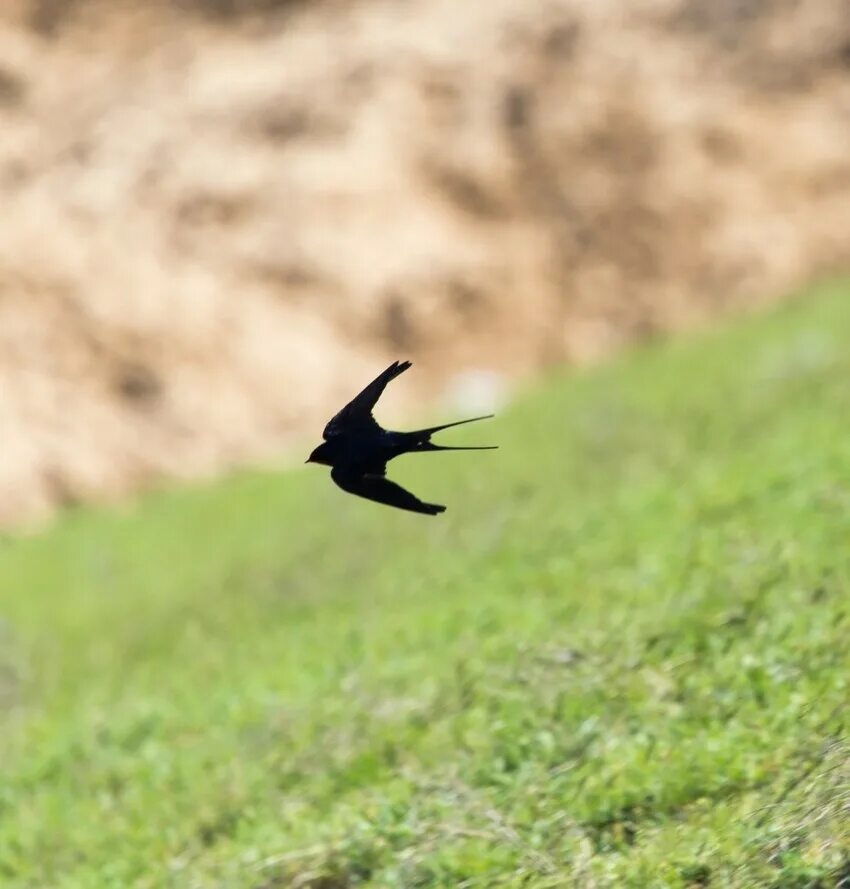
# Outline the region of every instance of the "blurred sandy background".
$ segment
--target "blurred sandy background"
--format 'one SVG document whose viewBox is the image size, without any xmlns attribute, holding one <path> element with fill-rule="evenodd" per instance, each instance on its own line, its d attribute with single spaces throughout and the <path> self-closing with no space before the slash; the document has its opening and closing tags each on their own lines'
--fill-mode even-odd
<svg viewBox="0 0 850 889">
<path fill-rule="evenodd" d="M 419 365 L 387 407 L 405 413 L 405 399 L 445 399 L 462 371 L 477 370 L 513 379 L 551 363 L 592 361 L 627 341 L 700 322 L 710 315 L 779 296 L 807 279 L 850 266 L 850 8 L 845 0 L 214 0 L 128 2 L 114 0 L 3 0 L 0 26 L 0 524 L 32 524 L 60 505 L 124 494 L 158 478 L 203 476 L 245 461 L 269 459 L 317 432 L 329 412 L 391 359 L 411 356 Z"/>
</svg>

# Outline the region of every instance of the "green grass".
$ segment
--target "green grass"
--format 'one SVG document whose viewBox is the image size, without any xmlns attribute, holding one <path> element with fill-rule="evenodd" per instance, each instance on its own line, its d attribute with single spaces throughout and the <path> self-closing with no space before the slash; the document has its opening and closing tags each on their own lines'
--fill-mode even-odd
<svg viewBox="0 0 850 889">
<path fill-rule="evenodd" d="M 850 286 L 838 282 L 789 303 L 774 314 L 628 354 L 602 369 L 556 378 L 524 396 L 495 423 L 455 432 L 452 441 L 500 441 L 493 454 L 432 455 L 397 462 L 396 476 L 450 511 L 435 519 L 394 512 L 341 494 L 314 466 L 278 475 L 249 473 L 206 488 L 155 494 L 128 511 L 81 511 L 40 537 L 0 544 L 0 770 L 0 887 L 64 889 L 187 887 L 344 889 L 348 887 L 758 887 L 817 889 L 850 885 L 850 619 Z"/>
</svg>

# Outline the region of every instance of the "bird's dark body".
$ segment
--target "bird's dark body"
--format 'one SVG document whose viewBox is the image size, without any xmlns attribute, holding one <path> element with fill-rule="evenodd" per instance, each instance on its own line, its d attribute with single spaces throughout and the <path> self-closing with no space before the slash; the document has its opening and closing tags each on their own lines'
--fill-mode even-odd
<svg viewBox="0 0 850 889">
<path fill-rule="evenodd" d="M 326 440 L 317 450 L 321 459 L 313 462 L 320 462 L 326 465 L 342 467 L 355 472 L 370 472 L 385 464 L 396 457 L 415 449 L 415 444 L 408 439 L 405 434 L 380 429 L 376 434 L 341 434 L 333 436 Z"/>
<path fill-rule="evenodd" d="M 332 479 L 341 488 L 350 493 L 405 510 L 433 515 L 446 511 L 444 506 L 423 502 L 397 484 L 386 478 L 386 463 L 405 453 L 452 450 L 476 450 L 492 448 L 469 448 L 440 446 L 430 441 L 431 434 L 444 429 L 486 418 L 480 417 L 409 432 L 399 432 L 382 429 L 372 416 L 371 411 L 388 382 L 409 368 L 410 362 L 395 362 L 338 413 L 327 425 L 324 431 L 324 442 L 313 451 L 307 461 L 330 466 Z"/>
</svg>

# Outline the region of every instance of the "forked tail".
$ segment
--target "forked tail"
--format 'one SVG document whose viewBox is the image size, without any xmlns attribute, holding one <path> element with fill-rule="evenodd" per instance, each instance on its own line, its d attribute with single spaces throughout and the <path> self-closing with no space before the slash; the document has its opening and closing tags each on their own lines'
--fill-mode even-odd
<svg viewBox="0 0 850 889">
<path fill-rule="evenodd" d="M 443 446 L 430 442 L 431 435 L 446 429 L 482 420 L 491 418 L 495 415 L 486 415 L 459 421 L 452 422 L 408 433 L 412 437 L 417 440 L 417 450 L 424 451 L 476 450 L 498 449 L 498 446 Z"/>
</svg>

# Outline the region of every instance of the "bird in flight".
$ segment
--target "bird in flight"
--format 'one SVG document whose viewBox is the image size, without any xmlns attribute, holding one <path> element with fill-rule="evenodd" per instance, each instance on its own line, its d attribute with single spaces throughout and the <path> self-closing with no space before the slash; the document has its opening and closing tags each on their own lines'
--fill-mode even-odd
<svg viewBox="0 0 850 889">
<path fill-rule="evenodd" d="M 445 506 L 424 502 L 396 483 L 386 478 L 386 465 L 392 459 L 406 453 L 458 450 L 473 450 L 494 449 L 496 446 L 476 447 L 449 447 L 431 443 L 433 433 L 455 426 L 489 418 L 493 415 L 468 419 L 410 432 L 396 432 L 383 429 L 372 416 L 372 410 L 388 383 L 412 366 L 410 361 L 396 361 L 378 376 L 328 422 L 323 433 L 324 442 L 314 449 L 306 462 L 331 466 L 331 479 L 346 492 L 397 508 L 429 515 L 436 515 L 445 511 Z"/>
</svg>

